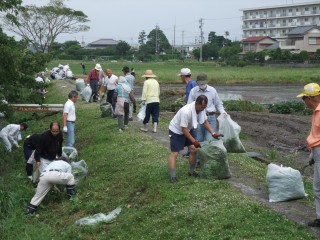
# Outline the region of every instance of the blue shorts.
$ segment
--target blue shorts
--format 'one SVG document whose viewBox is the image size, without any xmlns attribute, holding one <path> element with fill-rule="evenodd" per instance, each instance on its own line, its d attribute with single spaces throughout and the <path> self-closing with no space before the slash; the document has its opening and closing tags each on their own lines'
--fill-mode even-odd
<svg viewBox="0 0 320 240">
<path fill-rule="evenodd" d="M 192 143 L 183 133 L 182 135 L 178 134 L 175 133 L 170 130 L 169 129 L 170 142 L 170 146 L 171 152 L 178 152 L 184 149 L 185 146 L 189 146 L 193 144 Z M 189 133 L 195 138 L 194 132 L 192 128 Z"/>
</svg>

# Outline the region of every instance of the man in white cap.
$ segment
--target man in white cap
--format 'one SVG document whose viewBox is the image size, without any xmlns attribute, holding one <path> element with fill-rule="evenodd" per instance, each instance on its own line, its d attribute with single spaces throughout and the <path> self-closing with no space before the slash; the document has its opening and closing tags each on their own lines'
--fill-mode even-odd
<svg viewBox="0 0 320 240">
<path fill-rule="evenodd" d="M 308 226 L 313 227 L 320 227 L 320 124 L 319 126 L 320 120 L 320 86 L 315 83 L 311 83 L 304 86 L 304 91 L 296 97 L 301 97 L 305 103 L 307 107 L 313 110 L 312 119 L 311 130 L 307 139 L 307 148 L 311 151 L 310 158 L 310 164 L 312 165 L 314 160 L 314 177 L 313 186 L 315 194 L 316 212 L 316 219 L 313 221 L 308 223 Z"/>
<path fill-rule="evenodd" d="M 182 81 L 186 84 L 184 99 L 183 99 L 185 103 L 187 103 L 191 89 L 192 89 L 197 86 L 197 84 L 191 77 L 191 70 L 188 68 L 182 68 L 178 76 L 180 76 Z M 186 153 L 182 155 L 185 157 L 189 157 L 190 153 L 190 152 L 189 148 Z M 196 133 L 195 134 L 196 136 Z"/>
<path fill-rule="evenodd" d="M 102 69 L 101 65 L 98 62 L 95 66 L 95 68 L 90 70 L 90 72 L 88 76 L 87 82 L 88 86 L 90 85 L 92 92 L 93 102 L 97 102 L 98 98 L 99 82 L 100 76 L 100 72 Z"/>
<path fill-rule="evenodd" d="M 182 81 L 185 83 L 186 83 L 186 93 L 185 91 L 184 101 L 187 103 L 191 89 L 197 86 L 197 84 L 191 77 L 191 70 L 188 68 L 182 68 L 178 76 L 180 76 Z"/>
<path fill-rule="evenodd" d="M 143 85 L 142 95 L 141 100 L 142 100 L 142 104 L 147 104 L 146 107 L 146 113 L 145 117 L 143 121 L 143 127 L 139 130 L 146 132 L 148 131 L 147 124 L 148 123 L 150 119 L 150 114 L 152 117 L 153 127 L 153 131 L 151 131 L 155 133 L 157 132 L 157 128 L 160 109 L 160 87 L 158 81 L 155 79 L 153 79 L 157 76 L 153 74 L 152 70 L 146 70 L 145 74 L 141 76 L 145 78 L 146 78 Z"/>
<path fill-rule="evenodd" d="M 223 103 L 219 97 L 217 92 L 216 89 L 211 86 L 207 85 L 208 79 L 207 75 L 203 73 L 202 73 L 197 76 L 197 82 L 198 86 L 197 86 L 192 89 L 191 88 L 190 94 L 188 100 L 188 104 L 196 100 L 197 97 L 201 95 L 205 95 L 208 99 L 208 103 L 205 112 L 207 116 L 209 124 L 210 124 L 213 131 L 217 131 L 216 117 L 216 113 L 218 110 L 220 114 L 227 114 L 223 106 Z M 196 133 L 196 137 L 199 142 L 208 141 L 213 139 L 211 135 L 205 128 L 203 124 L 200 124 L 197 129 Z"/>
</svg>

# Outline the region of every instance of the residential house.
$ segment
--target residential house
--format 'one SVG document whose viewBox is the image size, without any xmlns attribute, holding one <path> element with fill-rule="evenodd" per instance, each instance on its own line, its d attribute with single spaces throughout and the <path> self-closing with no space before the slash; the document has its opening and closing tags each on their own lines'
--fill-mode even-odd
<svg viewBox="0 0 320 240">
<path fill-rule="evenodd" d="M 245 39 L 242 40 L 242 42 L 243 54 L 250 51 L 254 52 L 258 52 L 268 48 L 269 47 L 273 45 L 278 42 L 276 40 L 270 37 L 266 36 L 258 36 L 254 37 L 249 37 Z"/>
<path fill-rule="evenodd" d="M 311 26 L 303 26 L 292 29 L 287 35 L 287 39 L 284 41 L 279 42 L 279 47 L 284 50 L 289 50 L 293 52 L 297 52 L 306 51 L 310 53 L 313 53 L 317 51 L 320 47 L 320 27 L 315 25 Z"/>
<path fill-rule="evenodd" d="M 89 49 L 93 49 L 104 48 L 110 46 L 116 46 L 119 42 L 115 40 L 111 39 L 100 39 L 98 40 L 90 43 L 84 48 Z"/>
</svg>

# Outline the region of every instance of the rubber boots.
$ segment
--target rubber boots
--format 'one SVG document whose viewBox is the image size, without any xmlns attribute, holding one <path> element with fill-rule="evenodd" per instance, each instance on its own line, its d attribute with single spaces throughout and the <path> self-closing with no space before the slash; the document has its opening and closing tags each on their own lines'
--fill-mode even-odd
<svg viewBox="0 0 320 240">
<path fill-rule="evenodd" d="M 156 121 L 153 125 L 154 127 L 152 132 L 155 133 L 157 132 L 157 124 Z"/>
<path fill-rule="evenodd" d="M 27 208 L 27 210 L 26 214 L 30 216 L 31 216 L 36 212 L 37 208 L 37 206 L 30 204 L 29 204 Z"/>
<path fill-rule="evenodd" d="M 67 195 L 69 199 L 70 199 L 76 195 L 75 185 L 66 185 Z"/>
<path fill-rule="evenodd" d="M 143 127 L 139 129 L 142 131 L 145 132 L 149 131 L 148 130 L 146 125 L 148 124 L 143 124 Z"/>
</svg>

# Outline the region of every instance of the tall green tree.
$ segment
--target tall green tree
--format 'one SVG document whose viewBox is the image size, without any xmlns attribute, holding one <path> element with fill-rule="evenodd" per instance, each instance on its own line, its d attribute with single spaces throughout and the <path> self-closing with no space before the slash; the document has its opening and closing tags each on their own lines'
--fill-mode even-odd
<svg viewBox="0 0 320 240">
<path fill-rule="evenodd" d="M 4 18 L 8 30 L 18 35 L 23 39 L 27 40 L 37 51 L 46 52 L 50 52 L 54 42 L 60 34 L 70 34 L 89 30 L 89 26 L 85 25 L 89 20 L 86 15 L 81 11 L 74 10 L 69 8 L 64 4 L 64 0 L 50 0 L 49 4 L 41 7 L 38 7 L 34 5 L 26 6 L 24 10 L 18 12 L 17 18 L 18 22 L 13 21 L 9 18 Z"/>
<path fill-rule="evenodd" d="M 147 37 L 147 40 L 146 45 L 148 45 L 150 49 L 152 49 L 153 50 L 153 54 L 157 54 L 168 51 L 172 48 L 171 47 L 167 38 L 161 29 L 157 26 L 155 29 L 151 30 Z M 150 54 L 152 54 L 151 52 Z"/>
<path fill-rule="evenodd" d="M 147 36 L 145 31 L 143 30 L 139 33 L 138 42 L 141 46 L 142 45 L 145 43 L 146 39 Z"/>
<path fill-rule="evenodd" d="M 128 54 L 131 48 L 131 47 L 127 42 L 123 41 L 118 41 L 120 42 L 116 45 L 116 49 L 117 53 L 121 56 L 124 56 Z"/>
</svg>

